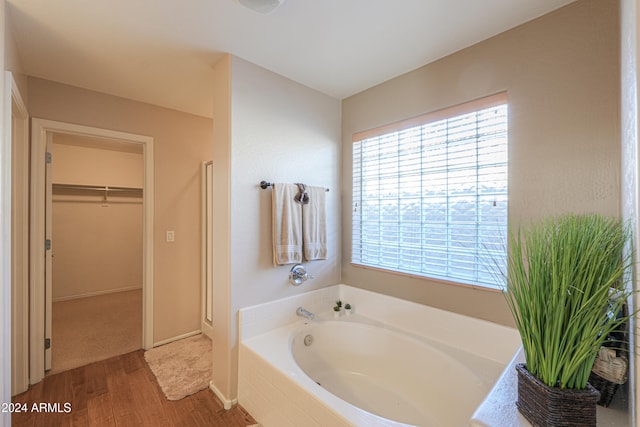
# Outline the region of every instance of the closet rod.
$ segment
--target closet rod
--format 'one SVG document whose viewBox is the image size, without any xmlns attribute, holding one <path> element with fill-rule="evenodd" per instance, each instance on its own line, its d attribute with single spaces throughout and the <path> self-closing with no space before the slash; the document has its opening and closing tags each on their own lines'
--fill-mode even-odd
<svg viewBox="0 0 640 427">
<path fill-rule="evenodd" d="M 106 186 L 77 185 L 71 184 L 53 184 L 53 189 L 68 190 L 98 191 L 105 192 L 141 192 L 144 190 L 141 188 L 130 187 Z"/>
</svg>

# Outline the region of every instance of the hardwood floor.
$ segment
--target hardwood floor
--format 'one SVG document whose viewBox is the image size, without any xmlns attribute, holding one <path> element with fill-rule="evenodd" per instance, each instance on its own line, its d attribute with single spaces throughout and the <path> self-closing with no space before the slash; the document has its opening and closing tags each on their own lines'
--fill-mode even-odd
<svg viewBox="0 0 640 427">
<path fill-rule="evenodd" d="M 28 410 L 11 414 L 13 427 L 30 426 L 119 426 L 181 426 L 244 427 L 257 423 L 242 407 L 238 406 L 226 411 L 212 392 L 206 389 L 178 401 L 167 400 L 144 359 L 143 349 L 48 377 L 41 382 L 31 387 L 28 391 L 13 398 L 14 407 Z"/>
</svg>

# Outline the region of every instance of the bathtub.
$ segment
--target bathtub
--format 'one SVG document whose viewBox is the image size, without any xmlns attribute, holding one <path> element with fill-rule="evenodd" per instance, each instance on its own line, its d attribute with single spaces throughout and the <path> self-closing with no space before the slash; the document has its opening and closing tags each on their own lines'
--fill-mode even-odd
<svg viewBox="0 0 640 427">
<path fill-rule="evenodd" d="M 343 285 L 336 286 L 240 311 L 241 338 L 239 352 L 239 403 L 265 427 L 332 426 L 467 426 L 475 409 L 483 400 L 521 343 L 516 331 L 506 327 Z M 330 309 L 337 298 L 354 306 L 355 314 L 334 319 Z M 295 310 L 299 304 L 317 314 L 313 322 L 295 317 Z"/>
</svg>

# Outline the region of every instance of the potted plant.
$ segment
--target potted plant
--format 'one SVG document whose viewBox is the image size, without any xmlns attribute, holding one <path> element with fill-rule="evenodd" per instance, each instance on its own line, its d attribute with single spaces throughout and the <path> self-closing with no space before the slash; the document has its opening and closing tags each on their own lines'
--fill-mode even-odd
<svg viewBox="0 0 640 427">
<path fill-rule="evenodd" d="M 624 280 L 633 259 L 626 248 L 630 240 L 630 229 L 620 221 L 593 214 L 585 215 L 565 215 L 544 220 L 525 229 L 510 232 L 506 268 L 503 272 L 506 281 L 505 296 L 521 337 L 526 363 L 518 366 L 518 409 L 534 426 L 595 426 L 598 392 L 588 384 L 588 378 L 601 345 L 610 333 L 628 320 L 629 316 L 616 316 L 621 310 L 632 292 L 625 288 Z"/>
<path fill-rule="evenodd" d="M 348 316 L 349 315 L 351 315 L 352 311 L 352 306 L 348 303 L 346 303 L 344 307 L 345 314 Z"/>
<path fill-rule="evenodd" d="M 335 305 L 333 308 L 334 318 L 338 319 L 341 313 L 341 307 L 339 305 Z"/>
</svg>

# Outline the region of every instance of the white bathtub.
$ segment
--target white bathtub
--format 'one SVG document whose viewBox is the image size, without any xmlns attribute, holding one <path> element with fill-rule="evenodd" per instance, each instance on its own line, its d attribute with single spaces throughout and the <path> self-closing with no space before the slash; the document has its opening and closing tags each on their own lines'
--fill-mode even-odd
<svg viewBox="0 0 640 427">
<path fill-rule="evenodd" d="M 241 310 L 241 342 L 239 352 L 239 403 L 265 427 L 332 426 L 465 426 L 519 346 L 518 334 L 513 329 L 421 305 L 342 285 L 319 291 Z M 354 306 L 356 314 L 334 320 L 330 309 L 337 298 Z M 316 319 L 311 322 L 295 318 L 295 309 L 299 304 L 316 313 Z M 293 315 L 287 323 L 287 312 Z"/>
</svg>

